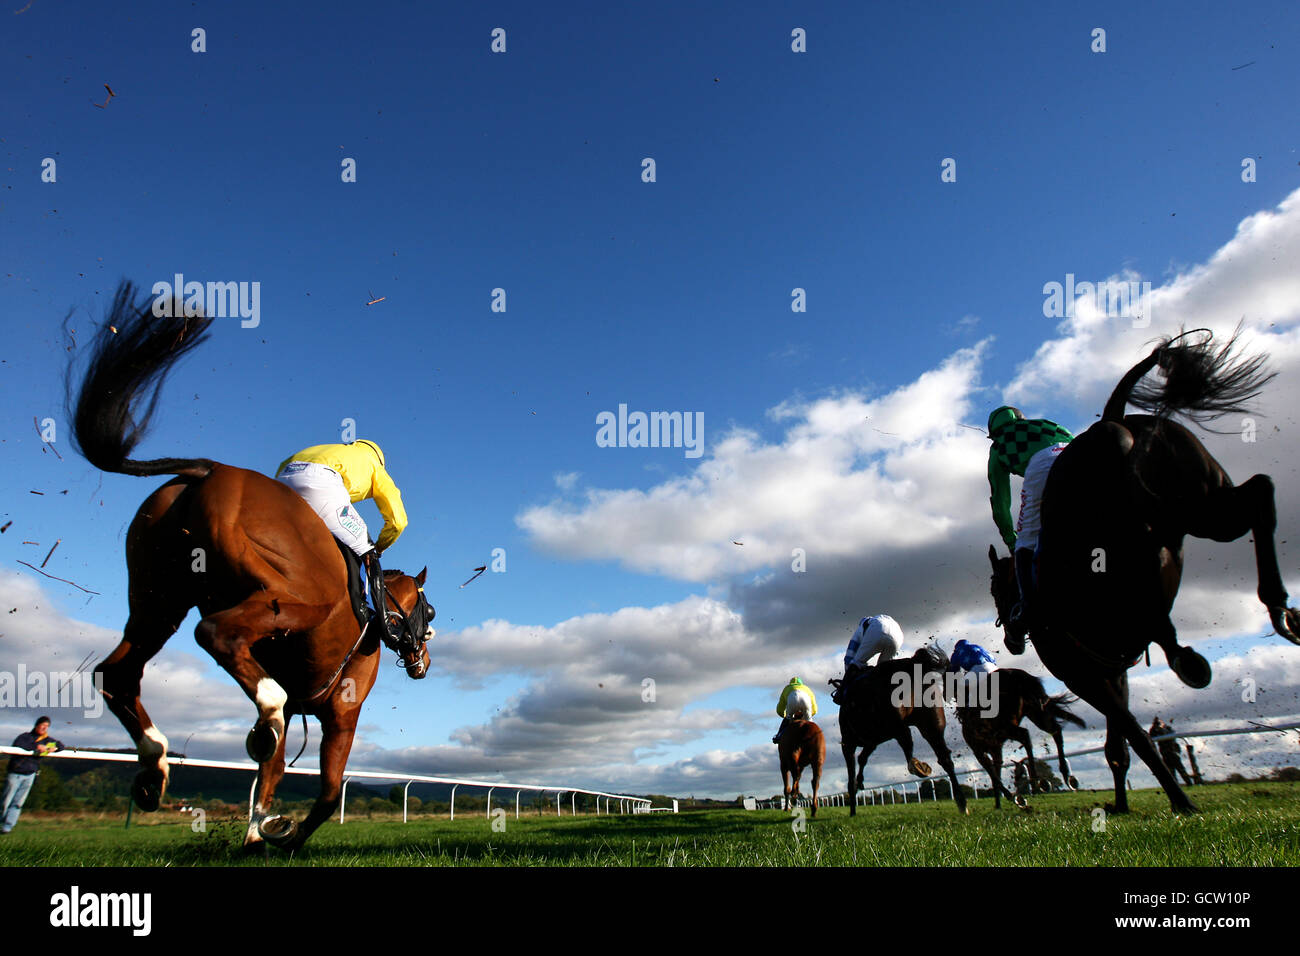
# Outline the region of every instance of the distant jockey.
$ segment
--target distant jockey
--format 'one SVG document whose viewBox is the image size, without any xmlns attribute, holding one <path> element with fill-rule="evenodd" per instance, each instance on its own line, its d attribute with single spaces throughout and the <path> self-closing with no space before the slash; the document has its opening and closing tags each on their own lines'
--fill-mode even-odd
<svg viewBox="0 0 1300 956">
<path fill-rule="evenodd" d="M 881 614 L 862 618 L 848 645 L 844 659 L 845 675 L 832 695 L 833 702 L 840 703 L 842 696 L 853 682 L 868 669 L 868 662 L 873 656 L 880 655 L 875 663 L 877 667 L 891 660 L 901 652 L 904 642 L 904 634 L 900 625 L 890 615 Z"/>
<path fill-rule="evenodd" d="M 817 712 L 815 696 L 810 688 L 796 676 L 783 688 L 776 706 L 776 713 L 783 718 L 777 733 L 772 739 L 773 744 L 777 743 L 789 720 L 796 719 L 811 720 Z"/>
<path fill-rule="evenodd" d="M 964 671 L 971 673 L 991 673 L 997 670 L 996 662 L 986 650 L 979 645 L 965 640 L 958 640 L 950 657 L 949 672 Z"/>
<path fill-rule="evenodd" d="M 407 525 L 407 517 L 399 490 L 386 470 L 383 452 L 376 443 L 360 439 L 351 443 L 318 445 L 304 449 L 281 463 L 275 477 L 300 494 L 325 523 L 333 535 L 357 555 L 366 571 L 367 596 L 384 627 L 381 635 L 389 646 L 401 651 L 401 632 L 389 619 L 385 606 L 385 590 L 378 556 L 397 540 Z M 353 505 L 364 499 L 373 499 L 385 521 L 377 543 L 372 543 L 364 520 Z"/>
<path fill-rule="evenodd" d="M 979 677 L 975 675 L 992 673 L 998 670 L 996 662 L 984 648 L 977 644 L 960 639 L 956 644 L 950 657 L 948 671 L 957 673 L 966 672 L 965 677 L 966 693 L 963 699 L 968 703 L 979 699 L 977 684 Z"/>
<path fill-rule="evenodd" d="M 1003 406 L 990 413 L 988 428 L 991 445 L 988 462 L 988 476 L 991 492 L 990 502 L 994 520 L 1006 545 L 1013 553 L 1021 599 L 1007 625 L 1006 646 L 1013 654 L 1023 653 L 1026 634 L 1036 622 L 1034 564 L 1041 524 L 1041 500 L 1051 466 L 1074 436 L 1060 425 L 1045 419 L 1027 420 L 1015 407 Z M 1010 474 L 1023 476 L 1019 517 L 1013 532 L 1010 514 Z"/>
</svg>

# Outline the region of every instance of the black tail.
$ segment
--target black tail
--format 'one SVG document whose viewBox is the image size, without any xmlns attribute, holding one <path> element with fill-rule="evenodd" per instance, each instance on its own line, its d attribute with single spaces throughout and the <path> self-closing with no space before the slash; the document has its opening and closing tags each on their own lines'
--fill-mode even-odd
<svg viewBox="0 0 1300 956">
<path fill-rule="evenodd" d="M 1201 424 L 1225 414 L 1243 412 L 1275 374 L 1264 372 L 1265 355 L 1242 358 L 1234 354 L 1240 333 L 1239 327 L 1222 347 L 1214 350 L 1212 336 L 1191 344 L 1182 341 L 1189 333 L 1168 337 L 1149 355 L 1127 372 L 1108 400 L 1103 415 L 1104 421 L 1119 422 L 1123 420 L 1125 406 L 1130 403 L 1163 418 L 1179 413 Z M 1141 384 L 1141 379 L 1158 364 L 1164 375 L 1163 383 Z"/>
<path fill-rule="evenodd" d="M 73 444 L 89 462 L 104 471 L 140 476 L 170 474 L 205 477 L 215 463 L 209 460 L 172 458 L 136 461 L 128 457 L 146 433 L 167 374 L 183 356 L 205 340 L 212 318 L 155 316 L 151 299 L 135 303 L 136 287 L 125 279 L 118 287 L 109 316 L 92 341 L 86 370 L 73 400 L 74 369 L 69 367 L 68 387 Z"/>
<path fill-rule="evenodd" d="M 1067 705 L 1077 702 L 1078 698 L 1072 694 L 1064 693 L 1050 698 L 1044 709 L 1045 713 L 1059 720 L 1063 720 L 1085 729 L 1086 724 L 1083 720 L 1068 709 Z"/>
</svg>

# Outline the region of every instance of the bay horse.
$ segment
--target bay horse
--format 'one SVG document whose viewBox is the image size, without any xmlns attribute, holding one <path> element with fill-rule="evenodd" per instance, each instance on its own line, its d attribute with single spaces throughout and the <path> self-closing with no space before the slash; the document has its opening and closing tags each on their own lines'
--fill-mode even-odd
<svg viewBox="0 0 1300 956">
<path fill-rule="evenodd" d="M 935 645 L 927 645 L 908 658 L 897 658 L 868 669 L 845 691 L 839 713 L 842 752 L 847 765 L 850 815 L 856 815 L 856 792 L 864 787 L 863 772 L 871 753 L 886 740 L 895 739 L 902 749 L 910 772 L 919 777 L 930 777 L 931 766 L 914 758 L 911 727 L 916 727 L 931 747 L 949 779 L 959 813 L 967 814 L 966 800 L 958 782 L 950 751 L 944 738 L 946 723 L 943 693 L 943 679 L 949 664 L 948 656 Z M 927 694 L 924 686 L 915 686 L 918 674 L 923 684 L 937 680 L 938 692 Z M 860 747 L 861 753 L 855 765 L 855 754 Z"/>
<path fill-rule="evenodd" d="M 1211 337 L 1187 343 L 1187 332 L 1167 338 L 1124 375 L 1107 401 L 1101 419 L 1072 441 L 1061 453 L 1050 471 L 1043 498 L 1043 527 L 1037 558 L 1040 621 L 1032 630 L 1034 646 L 1048 670 L 1107 718 L 1105 753 L 1116 786 L 1112 812 L 1128 813 L 1126 783 L 1130 744 L 1164 788 L 1175 814 L 1197 812 L 1129 708 L 1127 673 L 1155 641 L 1164 651 L 1172 670 L 1189 686 L 1205 687 L 1211 679 L 1209 663 L 1191 649 L 1179 645 L 1170 614 L 1181 578 L 1185 536 L 1228 542 L 1252 533 L 1258 574 L 1258 594 L 1278 635 L 1300 644 L 1300 614 L 1288 605 L 1275 550 L 1276 512 L 1271 478 L 1257 474 L 1238 487 L 1188 428 L 1169 417 L 1179 413 L 1199 424 L 1228 413 L 1243 413 L 1273 375 L 1263 373 L 1263 357 L 1239 358 L 1235 353 L 1236 333 L 1217 351 Z M 1011 560 L 990 547 L 992 591 L 1000 622 L 1009 621 L 1018 594 Z M 1165 378 L 1161 384 L 1139 384 L 1157 365 Z M 1152 414 L 1124 415 L 1128 403 Z"/>
<path fill-rule="evenodd" d="M 825 741 L 820 727 L 812 720 L 794 719 L 789 721 L 780 739 L 778 748 L 784 797 L 784 809 L 788 810 L 800 796 L 799 784 L 803 769 L 810 766 L 812 779 L 812 802 L 810 816 L 816 817 L 820 778 L 825 757 Z"/>
<path fill-rule="evenodd" d="M 136 743 L 140 766 L 131 793 L 140 810 L 156 811 L 168 785 L 167 739 L 154 724 L 139 699 L 143 670 L 195 606 L 202 613 L 195 640 L 231 675 L 256 706 L 258 717 L 245 742 L 259 769 L 244 849 L 264 849 L 267 843 L 291 850 L 299 848 L 338 806 L 343 773 L 363 703 L 376 680 L 380 660 L 379 619 L 363 631 L 352 608 L 344 560 L 327 526 L 295 491 L 264 474 L 200 458 L 133 461 L 129 456 L 147 431 L 163 382 L 176 363 L 206 339 L 212 318 L 156 316 L 147 300 L 135 304 L 135 287 L 125 280 L 118 289 L 107 321 L 97 334 L 71 410 L 74 442 L 83 456 L 101 471 L 140 476 L 176 475 L 144 500 L 129 528 L 126 541 L 129 613 L 120 644 L 95 668 L 106 702 Z M 320 795 L 302 824 L 270 812 L 275 790 L 284 773 L 285 723 L 296 714 L 314 714 L 321 724 Z M 414 577 L 390 570 L 386 576 L 391 616 L 403 622 L 409 648 L 402 660 L 411 678 L 426 676 L 433 612 L 422 592 L 426 570 Z M 70 398 L 76 377 L 69 369 Z"/>
<path fill-rule="evenodd" d="M 996 689 L 996 700 L 990 714 L 978 705 L 958 706 L 956 711 L 964 739 L 994 785 L 995 807 L 1000 809 L 1001 796 L 1005 795 L 1018 806 L 1025 807 L 1023 798 L 1010 792 L 1002 783 L 1003 745 L 1008 739 L 1019 743 L 1025 750 L 1031 786 L 1036 789 L 1037 778 L 1030 732 L 1021 723 L 1028 720 L 1053 737 L 1055 744 L 1063 783 L 1070 790 L 1078 788 L 1065 755 L 1061 722 L 1066 721 L 1082 728 L 1086 726 L 1083 720 L 1069 710 L 1067 706 L 1078 699 L 1067 693 L 1049 697 L 1041 680 L 1025 671 L 1014 668 L 1000 668 L 987 677 Z"/>
</svg>

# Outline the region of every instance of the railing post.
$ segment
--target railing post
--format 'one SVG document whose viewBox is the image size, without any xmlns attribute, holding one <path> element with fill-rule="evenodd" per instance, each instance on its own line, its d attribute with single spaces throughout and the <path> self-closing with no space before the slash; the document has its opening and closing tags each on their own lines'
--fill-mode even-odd
<svg viewBox="0 0 1300 956">
<path fill-rule="evenodd" d="M 454 821 L 454 803 L 456 791 L 459 785 L 454 783 L 450 797 L 450 820 Z"/>
<path fill-rule="evenodd" d="M 347 788 L 350 778 L 345 777 L 343 782 L 340 803 L 340 824 L 343 824 L 345 820 L 345 816 L 346 796 Z"/>
<path fill-rule="evenodd" d="M 560 800 L 563 791 L 557 791 L 556 799 L 557 811 L 557 818 L 561 815 L 561 811 Z"/>
<path fill-rule="evenodd" d="M 489 820 L 491 817 L 491 797 L 495 787 L 490 787 L 488 791 L 486 803 L 487 807 L 486 815 Z"/>
<path fill-rule="evenodd" d="M 409 789 L 413 781 L 408 781 L 403 792 L 403 819 L 404 825 L 408 820 L 408 797 Z"/>
<path fill-rule="evenodd" d="M 517 790 L 516 793 L 516 819 L 519 819 L 520 813 L 520 799 L 521 791 Z"/>
<path fill-rule="evenodd" d="M 571 815 L 576 816 L 576 790 L 571 795 Z"/>
</svg>

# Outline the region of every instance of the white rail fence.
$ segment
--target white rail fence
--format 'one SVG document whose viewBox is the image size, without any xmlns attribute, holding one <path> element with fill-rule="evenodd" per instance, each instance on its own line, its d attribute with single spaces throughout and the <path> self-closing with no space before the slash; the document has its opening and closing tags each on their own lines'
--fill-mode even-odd
<svg viewBox="0 0 1300 956">
<path fill-rule="evenodd" d="M 348 782 L 354 779 L 405 782 L 403 793 L 403 822 L 408 822 L 409 788 L 414 783 L 451 785 L 450 818 L 454 820 L 456 791 L 461 787 L 487 789 L 487 817 L 492 815 L 492 795 L 495 790 L 514 791 L 516 818 L 520 816 L 520 801 L 522 792 L 542 794 L 555 793 L 557 816 L 562 815 L 561 797 L 566 794 L 571 796 L 571 815 L 576 815 L 576 795 L 595 796 L 596 813 L 601 814 L 601 799 L 605 803 L 604 813 L 642 813 L 651 810 L 651 801 L 645 798 L 575 787 L 560 787 L 478 780 L 441 776 L 365 771 L 350 771 L 345 773 L 339 807 L 339 822 L 344 824 Z M 250 813 L 255 793 L 257 767 L 246 763 L 168 756 L 168 762 L 171 767 L 185 766 L 253 772 L 254 778 L 250 787 Z M 76 750 L 70 748 L 45 756 L 43 760 L 74 759 L 137 763 L 138 757 L 134 754 Z M 316 776 L 320 773 L 318 768 L 285 767 L 285 774 Z M 30 755 L 31 751 L 10 747 L 0 747 L 0 753 L 12 755 Z M 611 809 L 617 801 L 618 811 Z"/>
<path fill-rule="evenodd" d="M 922 785 L 929 782 L 932 801 L 939 801 L 937 782 L 947 780 L 946 775 L 940 770 L 925 780 L 912 779 L 870 786 L 856 792 L 856 803 L 860 806 L 874 805 L 894 804 L 900 802 L 898 795 L 902 791 L 902 802 L 907 802 L 909 786 L 915 786 L 918 802 L 922 801 Z M 1273 725 L 1256 724 L 1246 728 L 1230 728 L 1183 732 L 1153 737 L 1154 742 L 1172 739 L 1275 732 L 1300 729 L 1300 721 Z M 844 792 L 818 796 L 818 806 L 848 806 L 848 794 Z M 987 784 L 984 789 L 991 794 L 993 790 L 993 783 L 981 766 L 957 771 L 958 778 L 970 775 L 982 775 Z M 1104 745 L 1068 752 L 1064 755 L 1067 759 L 1105 751 Z M 783 802 L 781 798 L 757 800 L 757 805 L 762 808 L 781 809 Z M 813 804 L 811 796 L 802 796 L 793 802 L 796 806 L 809 807 Z M 978 799 L 980 790 L 976 777 L 972 776 L 970 782 L 974 799 Z M 1049 751 L 1040 759 L 1036 750 L 1035 760 L 1051 761 L 1057 758 Z"/>
</svg>

